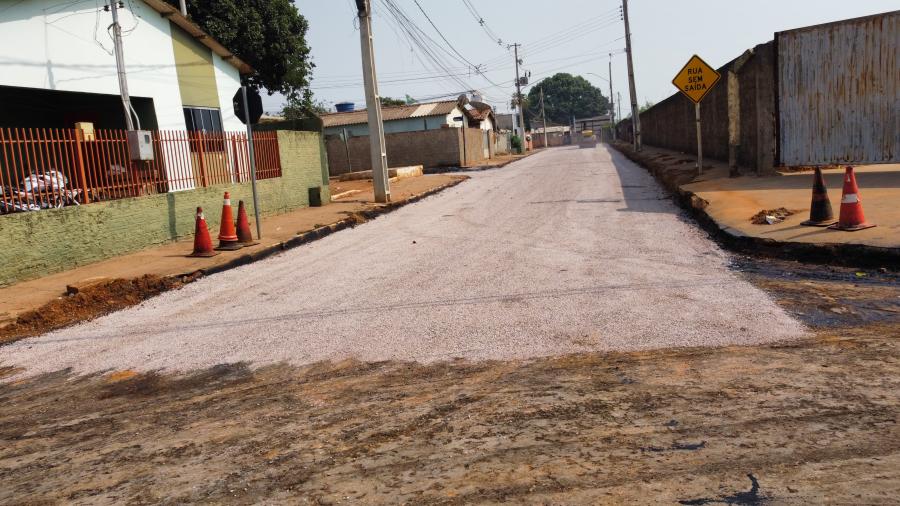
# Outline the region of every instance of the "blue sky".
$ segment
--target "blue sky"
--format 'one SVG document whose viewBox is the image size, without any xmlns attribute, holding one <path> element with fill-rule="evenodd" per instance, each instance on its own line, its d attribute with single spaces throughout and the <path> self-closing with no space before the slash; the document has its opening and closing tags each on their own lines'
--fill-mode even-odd
<svg viewBox="0 0 900 506">
<path fill-rule="evenodd" d="M 481 91 L 498 111 L 505 112 L 514 89 L 513 55 L 504 45 L 515 41 L 522 44 L 523 69 L 532 72 L 532 83 L 558 71 L 582 75 L 608 94 L 608 82 L 590 73 L 608 77 L 609 52 L 619 52 L 612 58 L 614 92 L 622 93 L 622 114 L 629 113 L 623 23 L 618 19 L 619 0 L 522 0 L 517 2 L 502 0 L 468 0 L 493 35 L 503 40 L 503 46 L 493 41 L 463 0 L 417 0 L 452 47 L 447 46 L 416 5 L 415 0 L 392 0 L 407 16 L 411 22 L 447 50 L 434 50 L 454 77 L 447 77 L 445 71 L 424 66 L 430 59 L 406 37 L 381 0 L 374 0 L 374 35 L 380 91 L 383 96 L 424 98 L 473 88 Z M 771 39 L 776 31 L 893 10 L 900 7 L 897 0 L 776 0 L 697 2 L 661 0 L 630 0 L 629 5 L 631 21 L 638 100 L 658 102 L 676 91 L 669 81 L 693 53 L 697 53 L 713 66 L 720 66 L 747 49 Z M 308 38 L 315 64 L 313 86 L 315 97 L 328 103 L 348 101 L 364 104 L 360 57 L 360 44 L 353 0 L 295 0 L 295 4 L 310 23 Z M 280 111 L 281 97 L 263 97 L 267 111 Z M 468 65 L 479 65 L 483 76 Z"/>
</svg>

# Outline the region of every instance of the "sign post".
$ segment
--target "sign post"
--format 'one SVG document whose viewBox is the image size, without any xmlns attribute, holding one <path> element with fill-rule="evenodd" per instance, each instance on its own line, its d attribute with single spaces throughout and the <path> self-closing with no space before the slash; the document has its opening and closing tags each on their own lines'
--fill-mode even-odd
<svg viewBox="0 0 900 506">
<path fill-rule="evenodd" d="M 698 175 L 702 175 L 703 167 L 702 133 L 700 104 L 703 99 L 720 79 L 721 75 L 698 56 L 694 55 L 678 73 L 672 81 L 673 85 L 695 104 L 695 119 L 697 135 L 697 161 Z"/>
<path fill-rule="evenodd" d="M 257 123 L 262 115 L 262 101 L 260 96 L 257 91 L 252 90 L 248 93 L 246 86 L 242 86 L 233 97 L 233 103 L 235 115 L 247 126 L 248 143 L 248 147 L 250 162 L 250 171 L 253 203 L 257 235 L 257 239 L 261 239 L 261 228 L 256 181 L 256 167 L 254 147 L 252 128 L 252 124 Z"/>
</svg>

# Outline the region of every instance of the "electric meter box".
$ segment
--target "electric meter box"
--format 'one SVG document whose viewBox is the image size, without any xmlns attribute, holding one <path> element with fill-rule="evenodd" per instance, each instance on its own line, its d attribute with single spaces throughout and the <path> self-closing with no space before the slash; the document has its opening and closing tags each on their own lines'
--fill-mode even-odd
<svg viewBox="0 0 900 506">
<path fill-rule="evenodd" d="M 133 161 L 146 161 L 154 159 L 152 136 L 151 131 L 141 130 L 127 131 L 127 140 L 130 158 Z"/>
</svg>

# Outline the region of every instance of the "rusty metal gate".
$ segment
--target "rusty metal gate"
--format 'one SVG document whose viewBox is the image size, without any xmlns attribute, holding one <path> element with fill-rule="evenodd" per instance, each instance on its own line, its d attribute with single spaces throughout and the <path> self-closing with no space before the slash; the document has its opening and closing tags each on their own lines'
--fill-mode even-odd
<svg viewBox="0 0 900 506">
<path fill-rule="evenodd" d="M 782 32 L 776 34 L 778 70 L 778 158 L 782 165 L 820 165 L 836 163 L 891 163 L 900 161 L 900 65 L 900 10 L 882 14 Z"/>
</svg>

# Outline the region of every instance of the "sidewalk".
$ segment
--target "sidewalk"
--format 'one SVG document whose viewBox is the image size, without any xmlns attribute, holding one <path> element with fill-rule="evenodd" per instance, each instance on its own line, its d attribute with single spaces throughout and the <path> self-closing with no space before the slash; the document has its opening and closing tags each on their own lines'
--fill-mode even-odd
<svg viewBox="0 0 900 506">
<path fill-rule="evenodd" d="M 213 258 L 191 258 L 184 256 L 192 252 L 192 238 L 87 265 L 70 270 L 0 288 L 0 328 L 11 323 L 18 315 L 41 306 L 64 295 L 68 285 L 82 285 L 97 281 L 136 278 L 147 274 L 163 277 L 186 275 L 200 271 L 210 273 L 257 260 L 272 253 L 295 246 L 357 223 L 463 181 L 467 176 L 451 175 L 436 175 L 402 179 L 391 183 L 392 199 L 391 204 L 375 204 L 371 181 L 357 181 L 354 185 L 358 192 L 321 207 L 303 208 L 289 213 L 262 218 L 262 239 L 259 244 L 234 251 L 223 251 Z M 251 228 L 255 236 L 255 226 L 251 215 Z M 214 243 L 218 230 L 211 230 Z"/>
<path fill-rule="evenodd" d="M 854 166 L 867 221 L 876 224 L 875 228 L 854 232 L 839 231 L 826 228 L 800 226 L 809 216 L 813 171 L 780 173 L 762 178 L 752 174 L 730 179 L 727 164 L 716 160 L 704 160 L 704 174 L 697 178 L 694 155 L 647 146 L 637 155 L 629 147 L 618 144 L 618 149 L 653 172 L 669 190 L 677 193 L 687 205 L 710 220 L 719 231 L 733 238 L 771 249 L 773 245 L 781 245 L 786 250 L 796 247 L 797 259 L 804 259 L 803 254 L 812 254 L 812 247 L 830 251 L 832 255 L 867 253 L 876 258 L 900 258 L 900 164 Z M 839 215 L 844 167 L 823 171 L 835 216 Z M 782 222 L 771 225 L 755 225 L 750 218 L 761 210 L 785 208 L 795 213 Z M 844 259 L 850 261 L 864 259 Z"/>
</svg>

